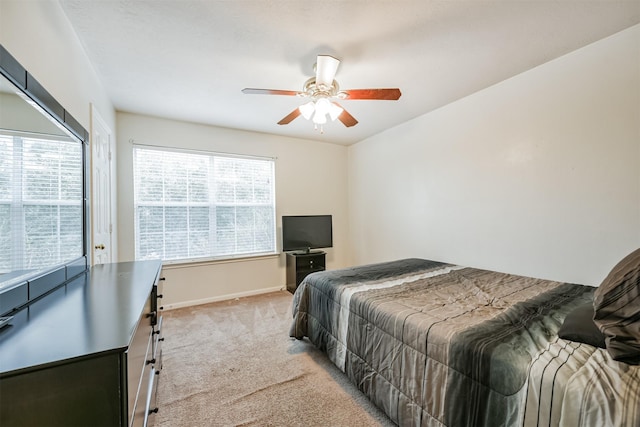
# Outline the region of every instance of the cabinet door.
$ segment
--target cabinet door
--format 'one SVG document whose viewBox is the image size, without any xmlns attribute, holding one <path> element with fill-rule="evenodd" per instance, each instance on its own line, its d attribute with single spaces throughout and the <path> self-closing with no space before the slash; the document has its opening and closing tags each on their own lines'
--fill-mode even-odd
<svg viewBox="0 0 640 427">
<path fill-rule="evenodd" d="M 9 377 L 3 377 L 0 381 L 0 425 L 5 426 L 45 426 L 50 427 L 97 426 L 127 426 L 126 411 L 123 416 L 121 395 L 120 354 L 110 354 L 104 356 L 82 359 L 58 365 L 54 365 Z"/>
</svg>

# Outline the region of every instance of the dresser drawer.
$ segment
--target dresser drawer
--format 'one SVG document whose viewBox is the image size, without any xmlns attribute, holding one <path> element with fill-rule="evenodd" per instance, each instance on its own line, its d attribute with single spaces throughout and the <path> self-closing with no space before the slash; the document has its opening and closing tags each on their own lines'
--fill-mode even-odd
<svg viewBox="0 0 640 427">
<path fill-rule="evenodd" d="M 154 338 L 153 329 L 150 324 L 151 304 L 151 296 L 147 301 L 141 317 L 126 355 L 127 377 L 127 391 L 128 413 L 129 425 L 142 425 L 145 415 L 145 403 L 147 391 L 146 385 L 150 374 L 150 361 L 153 356 L 153 343 Z"/>
<path fill-rule="evenodd" d="M 300 256 L 296 257 L 296 265 L 298 270 L 312 270 L 310 271 L 323 270 L 324 268 L 324 256 L 319 256 L 313 255 L 311 256 Z"/>
<path fill-rule="evenodd" d="M 154 328 L 154 335 L 155 335 L 153 347 L 153 361 L 155 369 L 159 372 L 162 368 L 162 344 L 164 340 L 162 329 L 163 317 L 160 315 L 157 324 Z"/>
<path fill-rule="evenodd" d="M 159 277 L 155 282 L 152 288 L 151 297 L 151 324 L 156 326 L 158 314 L 163 308 L 162 305 L 163 291 L 164 277 Z"/>
<path fill-rule="evenodd" d="M 157 392 L 159 384 L 160 378 L 160 370 L 153 369 L 152 374 L 149 380 L 149 386 L 147 400 L 147 419 L 155 414 L 159 411 L 157 404 Z M 147 423 L 146 420 L 144 426 L 146 427 Z"/>
<path fill-rule="evenodd" d="M 147 425 L 148 413 L 149 413 L 150 389 L 150 382 L 154 380 L 155 376 L 155 371 L 151 363 L 144 368 L 136 403 L 132 420 L 130 420 L 130 426 L 135 427 L 142 427 Z"/>
</svg>

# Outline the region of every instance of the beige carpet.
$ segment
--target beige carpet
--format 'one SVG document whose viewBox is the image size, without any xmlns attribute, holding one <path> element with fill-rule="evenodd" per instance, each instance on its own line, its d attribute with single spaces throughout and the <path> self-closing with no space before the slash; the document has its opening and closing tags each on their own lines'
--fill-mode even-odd
<svg viewBox="0 0 640 427">
<path fill-rule="evenodd" d="M 287 336 L 291 318 L 291 294 L 285 291 L 268 294 L 174 310 L 164 312 L 163 368 L 158 389 L 159 412 L 151 416 L 151 425 L 158 427 L 203 426 L 390 426 L 395 425 L 363 396 L 329 360 L 306 340 L 298 341 Z"/>
</svg>

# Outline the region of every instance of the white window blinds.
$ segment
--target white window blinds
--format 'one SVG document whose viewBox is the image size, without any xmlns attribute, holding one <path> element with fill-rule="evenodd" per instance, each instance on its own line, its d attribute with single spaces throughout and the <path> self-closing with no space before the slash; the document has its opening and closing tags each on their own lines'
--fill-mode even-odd
<svg viewBox="0 0 640 427">
<path fill-rule="evenodd" d="M 136 259 L 184 260 L 201 258 L 224 257 L 275 252 L 275 218 L 274 161 L 269 159 L 245 158 L 206 153 L 198 153 L 134 146 L 134 191 Z"/>
<path fill-rule="evenodd" d="M 82 146 L 74 141 L 63 141 L 0 133 L 0 274 L 12 271 L 30 270 L 59 264 L 81 256 L 83 245 L 83 208 Z"/>
</svg>

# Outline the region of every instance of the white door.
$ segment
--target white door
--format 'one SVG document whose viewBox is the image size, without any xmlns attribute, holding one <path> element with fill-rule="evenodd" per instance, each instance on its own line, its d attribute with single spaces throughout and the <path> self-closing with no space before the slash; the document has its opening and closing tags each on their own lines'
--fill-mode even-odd
<svg viewBox="0 0 640 427">
<path fill-rule="evenodd" d="M 112 241 L 111 194 L 111 157 L 113 137 L 112 132 L 101 117 L 93 104 L 91 110 L 91 160 L 92 182 L 91 208 L 92 252 L 92 265 L 108 263 L 112 262 Z"/>
</svg>

